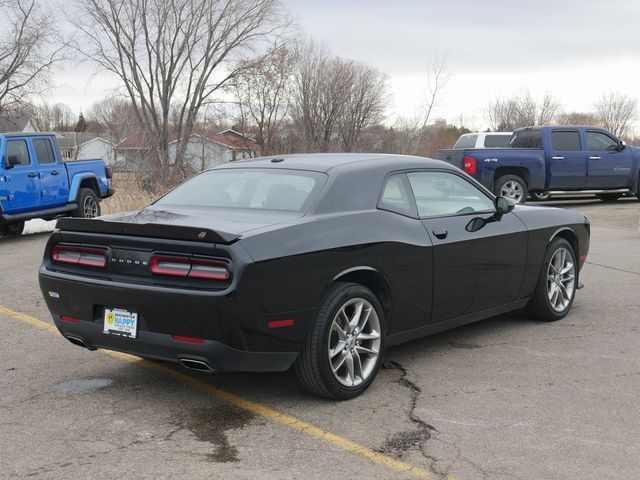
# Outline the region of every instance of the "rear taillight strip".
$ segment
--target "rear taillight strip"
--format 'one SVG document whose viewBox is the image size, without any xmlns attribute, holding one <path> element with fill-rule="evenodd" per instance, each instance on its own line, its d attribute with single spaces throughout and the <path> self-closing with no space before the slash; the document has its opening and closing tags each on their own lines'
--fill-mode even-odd
<svg viewBox="0 0 640 480">
<path fill-rule="evenodd" d="M 73 265 L 77 265 L 98 268 L 106 268 L 108 251 L 106 248 L 84 247 L 85 246 L 57 244 L 52 248 L 51 257 L 55 263 Z"/>
<path fill-rule="evenodd" d="M 231 279 L 231 272 L 228 263 L 220 260 L 197 258 L 163 255 L 155 255 L 151 258 L 150 265 L 150 269 L 153 274 L 203 279 L 208 280 L 225 281 Z"/>
</svg>

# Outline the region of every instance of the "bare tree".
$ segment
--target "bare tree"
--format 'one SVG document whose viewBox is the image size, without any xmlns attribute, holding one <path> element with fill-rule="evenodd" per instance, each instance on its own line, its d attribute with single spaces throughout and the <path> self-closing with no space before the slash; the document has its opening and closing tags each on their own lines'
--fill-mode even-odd
<svg viewBox="0 0 640 480">
<path fill-rule="evenodd" d="M 546 94 L 538 101 L 528 90 L 508 98 L 497 98 L 491 101 L 488 106 L 486 112 L 486 118 L 490 125 L 491 129 L 498 131 L 508 131 L 525 126 L 542 125 L 552 123 L 560 106 L 559 101 L 549 94 Z"/>
<path fill-rule="evenodd" d="M 240 116 L 241 130 L 245 135 L 248 121 L 255 125 L 256 141 L 261 147 L 264 155 L 276 151 L 276 139 L 278 130 L 290 107 L 290 96 L 295 62 L 295 58 L 287 45 L 276 47 L 265 56 L 258 59 L 243 60 L 244 68 L 239 68 L 242 72 L 233 83 L 233 89 L 237 99 Z"/>
<path fill-rule="evenodd" d="M 440 94 L 450 80 L 450 76 L 445 70 L 447 55 L 433 56 L 428 64 L 426 82 L 425 99 L 422 111 L 418 119 L 415 120 L 419 122 L 419 127 L 416 132 L 412 141 L 411 153 L 417 153 L 423 142 L 426 131 L 426 127 L 431 119 L 432 114 L 438 103 Z"/>
<path fill-rule="evenodd" d="M 608 93 L 601 96 L 594 106 L 596 116 L 600 121 L 602 126 L 610 131 L 618 137 L 622 137 L 629 133 L 629 128 L 638 115 L 638 103 L 637 99 L 631 97 L 620 93 Z"/>
<path fill-rule="evenodd" d="M 31 106 L 29 109 L 40 129 L 44 131 L 71 131 L 75 125 L 76 118 L 74 113 L 68 105 L 61 103 L 49 104 L 45 102 Z"/>
<path fill-rule="evenodd" d="M 31 95 L 42 92 L 47 86 L 48 75 L 53 65 L 62 58 L 63 45 L 59 41 L 52 16 L 40 8 L 35 0 L 0 0 L 0 11 L 2 11 L 2 27 L 0 31 L 0 114 L 22 104 Z"/>
<path fill-rule="evenodd" d="M 138 133 L 140 130 L 132 103 L 123 97 L 115 95 L 111 95 L 93 104 L 88 112 L 87 117 L 90 121 L 97 122 L 108 136 L 109 140 L 117 144 L 129 135 L 134 133 Z"/>
<path fill-rule="evenodd" d="M 594 113 L 586 112 L 566 112 L 556 116 L 555 123 L 562 125 L 574 125 L 597 126 L 601 126 L 601 123 Z"/>
<path fill-rule="evenodd" d="M 138 121 L 143 126 L 151 141 L 156 181 L 166 184 L 178 181 L 186 148 L 201 108 L 215 100 L 215 95 L 245 67 L 234 62 L 240 54 L 245 53 L 270 36 L 281 32 L 284 24 L 278 0 L 78 0 L 85 15 L 75 24 L 85 35 L 82 52 L 97 62 L 103 69 L 116 75 L 127 93 Z M 173 137 L 178 139 L 175 156 L 169 154 L 169 144 Z M 172 122 L 172 111 L 178 112 Z"/>
<path fill-rule="evenodd" d="M 357 148 L 363 130 L 381 120 L 387 103 L 387 76 L 372 68 L 356 61 L 330 56 L 325 49 L 310 41 L 299 45 L 296 55 L 298 60 L 295 71 L 291 113 L 294 124 L 301 133 L 303 141 L 301 148 L 306 151 L 328 151 L 340 148 L 349 151 Z"/>
<path fill-rule="evenodd" d="M 382 122 L 388 102 L 388 76 L 372 67 L 353 61 L 350 65 L 352 72 L 352 80 L 342 112 L 338 119 L 338 124 L 343 150 L 348 152 L 356 150 L 360 147 L 360 140 L 365 129 Z"/>
</svg>

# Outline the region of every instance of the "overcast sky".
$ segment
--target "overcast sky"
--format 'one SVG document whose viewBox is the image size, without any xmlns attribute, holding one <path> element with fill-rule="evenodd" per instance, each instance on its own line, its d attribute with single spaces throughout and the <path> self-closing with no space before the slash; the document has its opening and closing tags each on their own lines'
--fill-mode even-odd
<svg viewBox="0 0 640 480">
<path fill-rule="evenodd" d="M 328 46 L 334 54 L 365 62 L 390 75 L 392 103 L 389 113 L 390 120 L 399 115 L 413 115 L 423 102 L 427 65 L 434 56 L 447 55 L 446 69 L 451 78 L 441 97 L 436 115 L 453 122 L 461 118 L 472 128 L 487 128 L 483 110 L 490 99 L 527 89 L 538 96 L 549 92 L 559 99 L 564 110 L 590 110 L 596 98 L 604 92 L 617 91 L 640 98 L 640 2 L 625 0 L 569 0 L 516 2 L 512 1 L 410 0 L 283 0 L 285 5 L 305 33 Z M 84 66 L 77 75 L 60 74 L 54 100 L 61 100 L 77 108 L 86 108 L 112 85 L 103 77 L 90 77 Z"/>
</svg>

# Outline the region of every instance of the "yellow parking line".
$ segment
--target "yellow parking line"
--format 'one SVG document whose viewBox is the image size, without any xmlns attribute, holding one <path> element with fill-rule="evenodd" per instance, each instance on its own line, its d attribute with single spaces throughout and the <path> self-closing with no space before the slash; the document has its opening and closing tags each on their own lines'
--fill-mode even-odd
<svg viewBox="0 0 640 480">
<path fill-rule="evenodd" d="M 161 364 L 142 359 L 128 354 L 106 350 L 100 350 L 105 354 L 120 361 L 135 362 L 144 367 L 165 375 L 224 401 L 280 424 L 334 445 L 342 449 L 399 472 L 403 472 L 416 478 L 431 479 L 432 475 L 428 470 L 420 468 L 378 452 L 319 427 L 278 411 L 225 390 L 211 385 Z M 0 304 L 0 313 L 48 332 L 58 334 L 57 328 L 53 325 L 26 314 L 14 311 Z M 456 480 L 450 475 L 447 480 Z"/>
</svg>

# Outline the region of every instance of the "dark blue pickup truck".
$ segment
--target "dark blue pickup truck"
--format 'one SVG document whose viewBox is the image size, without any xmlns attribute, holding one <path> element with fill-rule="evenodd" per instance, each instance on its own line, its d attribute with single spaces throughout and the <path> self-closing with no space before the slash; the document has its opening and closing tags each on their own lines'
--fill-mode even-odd
<svg viewBox="0 0 640 480">
<path fill-rule="evenodd" d="M 627 145 L 609 132 L 599 128 L 580 126 L 542 126 L 522 128 L 514 131 L 508 148 L 441 150 L 436 157 L 464 170 L 497 195 L 507 197 L 518 203 L 524 203 L 529 195 L 540 196 L 557 191 L 594 192 L 604 201 L 612 201 L 629 192 L 639 196 L 640 149 Z"/>
<path fill-rule="evenodd" d="M 67 162 L 62 161 L 55 134 L 49 133 L 35 133 L 29 134 L 20 133 L 16 134 L 0 134 L 0 236 L 13 236 L 21 234 L 26 220 L 35 218 L 52 219 L 63 214 L 87 218 L 98 216 L 100 212 L 100 200 L 115 193 L 111 186 L 111 173 L 103 160 L 71 161 Z"/>
</svg>

